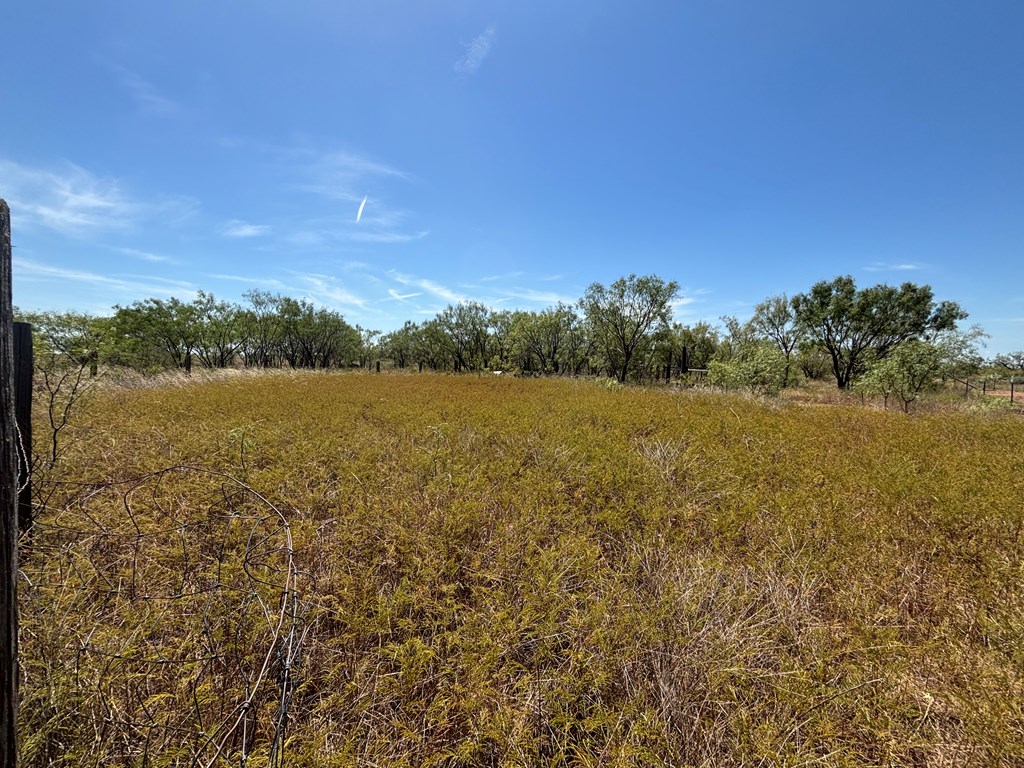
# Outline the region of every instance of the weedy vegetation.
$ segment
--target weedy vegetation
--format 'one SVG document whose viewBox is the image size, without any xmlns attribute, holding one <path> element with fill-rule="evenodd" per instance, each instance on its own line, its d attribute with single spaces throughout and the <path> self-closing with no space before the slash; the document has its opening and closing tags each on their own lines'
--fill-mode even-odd
<svg viewBox="0 0 1024 768">
<path fill-rule="evenodd" d="M 21 757 L 24 766 L 1024 766 L 1024 423 L 1013 413 L 902 413 L 853 405 L 814 405 L 698 391 L 641 390 L 584 381 L 391 374 L 282 372 L 224 377 L 178 386 L 97 388 L 61 434 L 63 452 L 41 478 L 45 501 L 23 546 Z"/>
</svg>

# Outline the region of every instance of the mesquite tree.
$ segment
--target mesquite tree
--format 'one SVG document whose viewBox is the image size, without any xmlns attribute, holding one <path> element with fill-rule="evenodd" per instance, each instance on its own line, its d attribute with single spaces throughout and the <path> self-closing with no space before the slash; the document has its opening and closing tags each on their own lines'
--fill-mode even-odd
<svg viewBox="0 0 1024 768">
<path fill-rule="evenodd" d="M 868 363 L 885 357 L 900 344 L 910 339 L 927 339 L 937 333 L 954 329 L 957 322 L 968 315 L 953 301 L 935 303 L 930 285 L 919 286 L 908 282 L 897 288 L 883 284 L 858 291 L 850 275 L 816 283 L 808 293 L 795 296 L 792 300 L 797 326 L 814 342 L 828 352 L 839 389 L 846 389 L 855 377 L 864 371 Z"/>
<path fill-rule="evenodd" d="M 632 274 L 627 277 L 618 279 L 607 288 L 598 282 L 590 285 L 580 303 L 590 325 L 598 351 L 602 354 L 608 367 L 620 382 L 625 382 L 633 361 L 650 341 L 650 332 L 670 324 L 672 313 L 672 303 L 678 295 L 678 284 L 673 281 L 667 283 L 657 276 L 637 276 Z"/>
</svg>

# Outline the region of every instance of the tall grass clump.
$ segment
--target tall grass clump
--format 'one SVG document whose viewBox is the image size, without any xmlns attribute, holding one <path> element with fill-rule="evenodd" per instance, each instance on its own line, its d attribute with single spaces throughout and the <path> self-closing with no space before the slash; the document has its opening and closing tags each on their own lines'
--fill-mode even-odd
<svg viewBox="0 0 1024 768">
<path fill-rule="evenodd" d="M 24 765 L 455 766 L 980 766 L 1024 764 L 1024 525 L 1021 420 L 1012 414 L 903 414 L 852 406 L 808 406 L 719 394 L 632 390 L 561 380 L 313 373 L 227 378 L 174 387 L 110 388 L 93 396 L 75 424 L 23 553 L 22 761 Z"/>
</svg>

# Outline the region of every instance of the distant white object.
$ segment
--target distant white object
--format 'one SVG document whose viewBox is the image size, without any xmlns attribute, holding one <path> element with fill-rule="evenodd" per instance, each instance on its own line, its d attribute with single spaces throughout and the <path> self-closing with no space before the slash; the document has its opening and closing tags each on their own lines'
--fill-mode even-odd
<svg viewBox="0 0 1024 768">
<path fill-rule="evenodd" d="M 360 205 L 358 210 L 356 219 L 356 223 L 360 222 L 363 211 L 367 201 L 368 196 L 364 196 L 364 197 Z"/>
</svg>

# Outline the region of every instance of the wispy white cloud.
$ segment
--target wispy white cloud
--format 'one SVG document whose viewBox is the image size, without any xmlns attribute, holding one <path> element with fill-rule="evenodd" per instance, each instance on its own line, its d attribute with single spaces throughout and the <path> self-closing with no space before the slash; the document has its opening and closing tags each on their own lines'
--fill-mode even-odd
<svg viewBox="0 0 1024 768">
<path fill-rule="evenodd" d="M 524 274 L 522 271 L 514 271 L 501 274 L 495 274 L 479 278 L 480 282 L 490 282 L 514 279 L 520 277 Z"/>
<path fill-rule="evenodd" d="M 404 286 L 415 287 L 431 295 L 453 303 L 457 303 L 469 300 L 466 295 L 445 286 L 430 279 L 417 277 L 392 270 L 388 273 L 395 281 Z"/>
<path fill-rule="evenodd" d="M 576 298 L 571 297 L 552 291 L 540 291 L 528 288 L 514 288 L 514 289 L 498 291 L 504 298 L 500 301 L 513 300 L 527 301 L 526 302 L 551 306 L 561 303 L 571 305 L 576 302 Z"/>
<path fill-rule="evenodd" d="M 713 307 L 708 306 L 705 297 L 713 294 L 713 290 L 706 288 L 682 288 L 678 298 L 670 304 L 675 319 L 679 321 L 693 321 L 698 319 L 711 317 L 716 321 L 721 315 L 738 313 L 743 314 L 752 309 L 752 305 L 742 301 L 735 301 Z"/>
<path fill-rule="evenodd" d="M 863 268 L 867 271 L 877 272 L 886 271 L 912 271 L 924 269 L 925 265 L 914 262 L 895 263 L 883 262 L 875 262 Z"/>
<path fill-rule="evenodd" d="M 190 282 L 151 276 L 117 275 L 103 275 L 91 272 L 46 264 L 33 260 L 16 257 L 12 262 L 19 280 L 45 281 L 77 284 L 94 287 L 121 297 L 142 298 L 152 296 L 176 296 L 184 298 L 193 298 L 197 290 Z"/>
<path fill-rule="evenodd" d="M 253 224 L 237 219 L 226 222 L 219 230 L 221 235 L 232 238 L 249 238 L 258 237 L 267 234 L 270 230 L 269 225 L 261 225 Z"/>
<path fill-rule="evenodd" d="M 121 182 L 113 178 L 99 176 L 75 164 L 66 162 L 56 169 L 36 168 L 0 159 L 0 178 L 4 183 L 4 193 L 12 209 L 12 215 L 20 226 L 40 226 L 77 238 L 88 238 L 103 234 L 130 230 L 142 221 L 159 216 L 165 221 L 179 222 L 189 217 L 199 208 L 195 200 L 183 197 L 155 202 L 145 202 L 132 198 L 123 191 Z"/>
<path fill-rule="evenodd" d="M 430 234 L 429 229 L 417 232 L 411 233 L 380 231 L 376 232 L 351 232 L 339 233 L 338 239 L 356 243 L 379 243 L 383 244 L 411 242 L 425 238 Z"/>
<path fill-rule="evenodd" d="M 465 46 L 465 53 L 455 64 L 455 71 L 460 74 L 469 75 L 475 73 L 480 67 L 491 51 L 496 37 L 496 26 L 492 24 Z"/>
<path fill-rule="evenodd" d="M 675 300 L 669 305 L 674 312 L 684 310 L 684 308 L 693 304 L 697 301 L 694 297 L 685 296 Z"/>
<path fill-rule="evenodd" d="M 228 222 L 234 237 L 246 237 L 274 234 L 280 244 L 307 250 L 329 250 L 345 244 L 357 245 L 400 244 L 423 239 L 430 230 L 410 225 L 412 215 L 393 202 L 400 189 L 416 180 L 408 172 L 366 154 L 346 149 L 325 149 L 301 138 L 289 146 L 275 146 L 255 141 L 234 138 L 223 146 L 265 157 L 272 166 L 267 171 L 284 180 L 289 191 L 312 194 L 322 199 L 305 203 L 306 215 L 278 216 L 271 233 L 245 221 Z"/>
<path fill-rule="evenodd" d="M 207 275 L 209 278 L 234 282 L 238 282 L 253 286 L 260 286 L 268 288 L 274 288 L 282 290 L 288 290 L 288 286 L 280 280 L 272 278 L 266 278 L 227 274 L 213 273 Z"/>
<path fill-rule="evenodd" d="M 412 231 L 379 227 L 365 217 L 362 225 L 356 226 L 352 222 L 339 217 L 322 217 L 293 223 L 291 231 L 285 231 L 285 225 L 278 226 L 278 230 L 282 231 L 281 241 L 293 247 L 310 250 L 330 250 L 346 244 L 366 245 L 381 244 L 400 244 L 421 240 L 430 234 L 430 230 Z"/>
<path fill-rule="evenodd" d="M 59 171 L 34 168 L 0 159 L 0 178 L 4 179 L 5 193 L 12 208 L 12 215 L 23 225 L 39 225 L 73 236 L 84 236 L 95 232 L 125 230 L 130 226 L 139 212 L 139 206 L 125 196 L 116 180 L 96 176 L 76 165 L 67 162 Z"/>
<path fill-rule="evenodd" d="M 352 306 L 362 309 L 367 309 L 367 300 L 351 291 L 333 276 L 313 273 L 299 273 L 295 276 L 300 282 L 309 296 L 325 304 L 335 305 Z"/>
<path fill-rule="evenodd" d="M 154 85 L 137 74 L 121 66 L 114 66 L 114 70 L 121 85 L 128 90 L 138 107 L 144 112 L 159 115 L 168 115 L 180 112 L 181 108 L 179 104 L 163 95 Z"/>
<path fill-rule="evenodd" d="M 166 278 L 154 275 L 123 274 L 118 277 L 123 279 L 135 281 L 149 282 L 150 281 L 157 285 L 161 285 L 184 289 L 189 291 L 193 289 L 194 285 L 191 281 L 172 278 Z"/>
<path fill-rule="evenodd" d="M 401 294 L 393 288 L 389 288 L 388 293 L 391 298 L 400 302 L 405 302 L 409 299 L 424 295 L 421 292 L 416 292 Z"/>
<path fill-rule="evenodd" d="M 357 204 L 367 196 L 363 189 L 383 179 L 410 180 L 410 176 L 402 171 L 364 156 L 345 151 L 321 152 L 302 149 L 285 153 L 294 161 L 300 173 L 307 178 L 297 186 L 302 190 L 316 193 L 347 203 Z M 375 199 L 375 205 L 381 203 Z"/>
<path fill-rule="evenodd" d="M 173 263 L 173 260 L 169 257 L 153 253 L 132 248 L 118 248 L 118 252 L 136 259 L 153 263 Z"/>
</svg>

